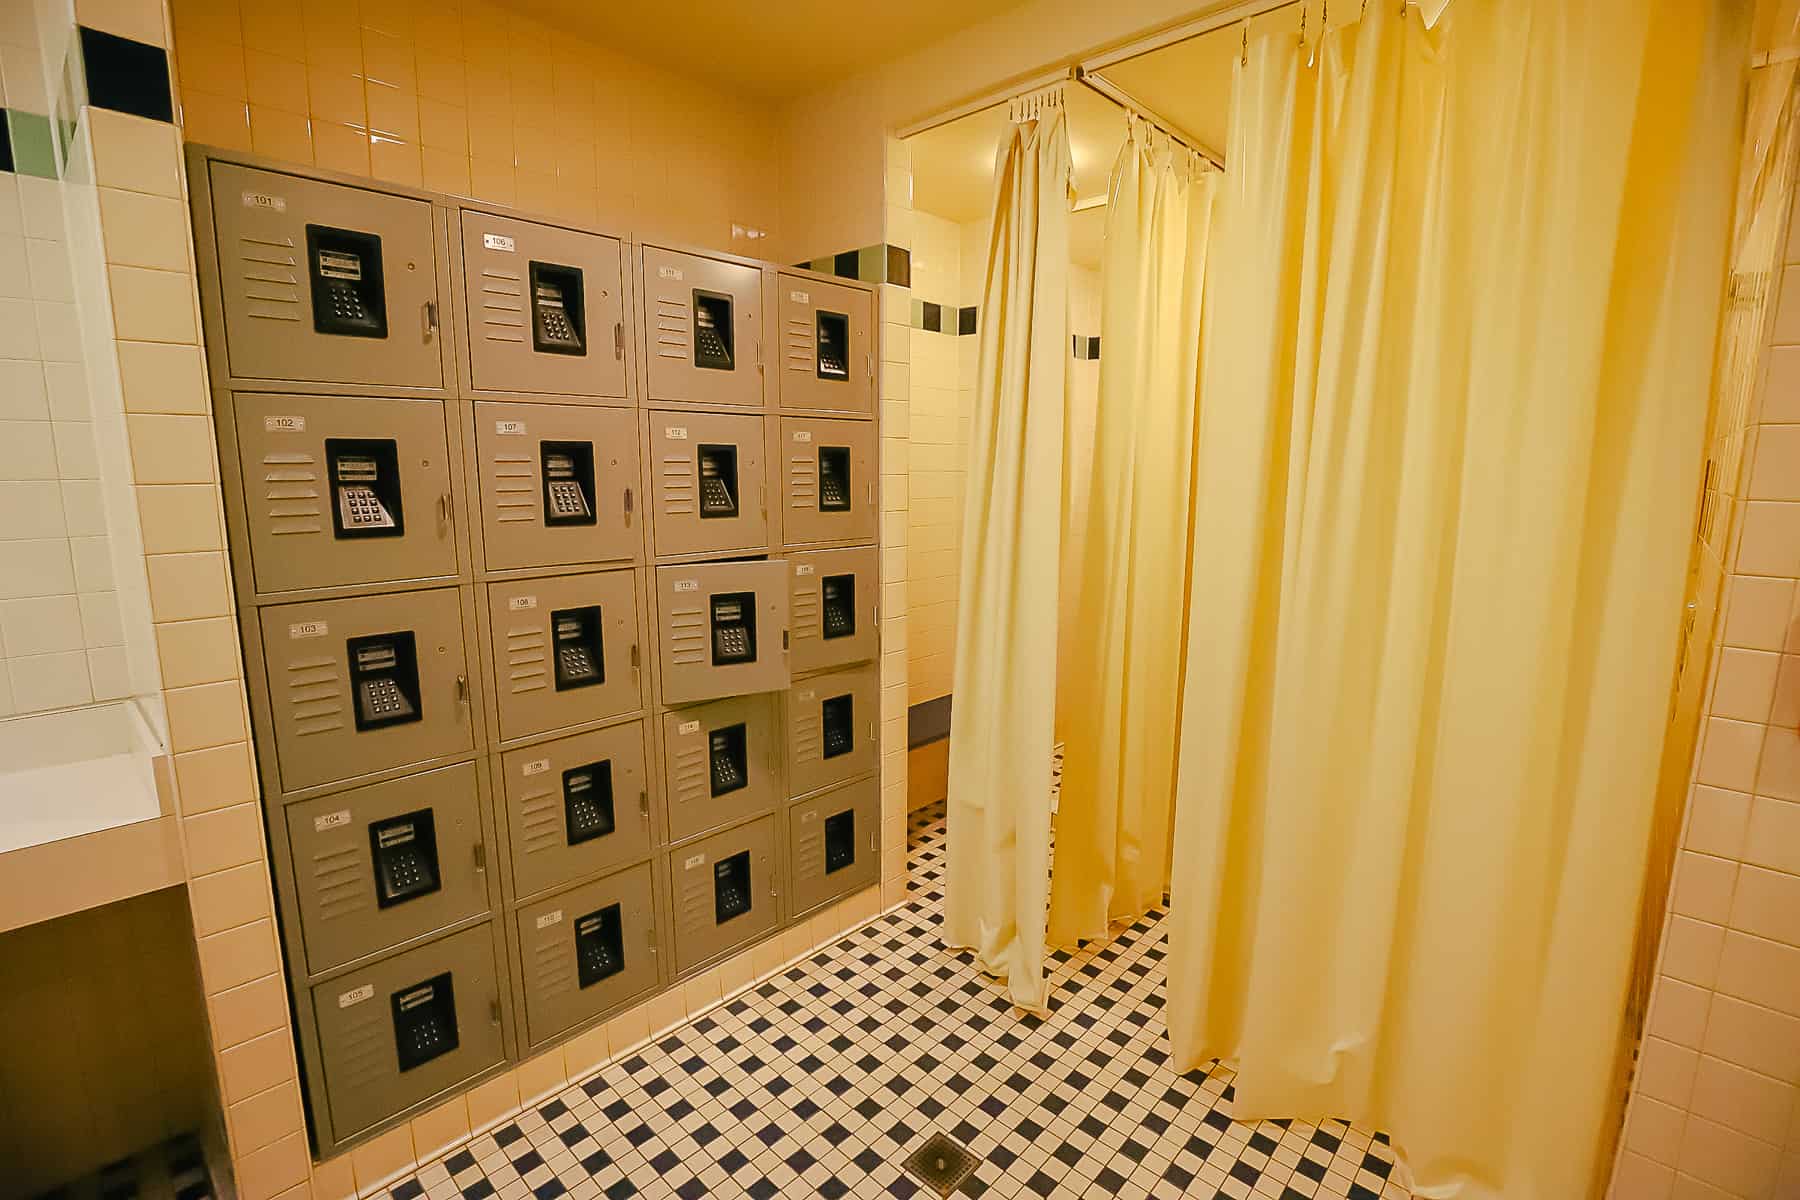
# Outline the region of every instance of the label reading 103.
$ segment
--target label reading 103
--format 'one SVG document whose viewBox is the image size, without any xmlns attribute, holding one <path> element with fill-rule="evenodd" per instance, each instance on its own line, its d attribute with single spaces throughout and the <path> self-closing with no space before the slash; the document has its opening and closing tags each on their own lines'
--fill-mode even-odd
<svg viewBox="0 0 1800 1200">
<path fill-rule="evenodd" d="M 293 623 L 289 625 L 289 638 L 294 640 L 327 636 L 329 631 L 327 622 L 322 620 Z"/>
</svg>

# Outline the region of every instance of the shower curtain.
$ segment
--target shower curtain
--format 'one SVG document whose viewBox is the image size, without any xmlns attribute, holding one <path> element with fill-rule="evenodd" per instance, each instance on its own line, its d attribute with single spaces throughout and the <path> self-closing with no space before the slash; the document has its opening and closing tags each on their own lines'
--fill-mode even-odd
<svg viewBox="0 0 1800 1200">
<path fill-rule="evenodd" d="M 1093 442 L 1093 475 L 1063 678 L 1064 769 L 1058 810 L 1048 933 L 1052 945 L 1106 937 L 1109 922 L 1134 919 L 1161 900 L 1168 878 L 1168 842 L 1179 716 L 1181 647 L 1189 574 L 1189 527 L 1201 302 L 1211 210 L 1219 174 L 1193 153 L 1133 116 L 1109 186 L 1102 267 L 1100 388 Z"/>
<path fill-rule="evenodd" d="M 1071 348 L 1067 314 L 1071 162 L 1060 86 L 1013 100 L 1011 132 L 997 153 L 995 201 L 981 311 L 977 395 L 970 436 L 954 666 L 948 786 L 948 851 L 944 930 L 948 945 L 972 947 L 981 970 L 1005 979 L 1014 1004 L 1037 1012 L 1045 1009 L 1044 951 L 1064 460 L 1067 361 Z"/>
<path fill-rule="evenodd" d="M 1203 332 L 1192 595 L 1179 766 L 1168 1018 L 1178 1070 L 1218 1057 L 1235 1062 L 1238 1118 L 1343 1116 L 1393 1132 L 1425 1198 L 1564 1200 L 1589 1194 L 1608 1101 L 1692 532 L 1747 50 L 1746 5 L 1670 0 L 1457 0 L 1434 31 L 1382 2 L 1314 47 L 1252 32 L 1237 72 Z"/>
</svg>

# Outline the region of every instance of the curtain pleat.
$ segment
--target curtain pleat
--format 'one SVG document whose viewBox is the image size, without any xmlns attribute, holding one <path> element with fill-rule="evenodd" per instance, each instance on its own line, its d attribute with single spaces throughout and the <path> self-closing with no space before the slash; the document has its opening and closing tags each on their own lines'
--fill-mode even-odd
<svg viewBox="0 0 1800 1200">
<path fill-rule="evenodd" d="M 995 202 L 982 304 L 976 406 L 971 424 L 953 681 L 954 702 L 949 757 L 945 941 L 972 948 L 982 971 L 1005 979 L 1012 1000 L 1023 1009 L 1045 1009 L 1043 964 L 1047 894 L 1067 371 L 1070 154 L 1061 94 L 1053 90 L 1015 101 L 1014 123 L 997 156 Z"/>
<path fill-rule="evenodd" d="M 1133 117 L 1109 186 L 1101 280 L 1102 346 L 1090 492 L 1061 688 L 1064 762 L 1051 887 L 1049 940 L 1058 946 L 1106 936 L 1110 922 L 1134 919 L 1161 900 L 1168 880 L 1168 843 L 1181 689 L 1180 662 L 1189 573 L 1189 522 L 1202 290 L 1216 171 L 1143 121 Z"/>
<path fill-rule="evenodd" d="M 1168 1022 L 1178 1066 L 1234 1060 L 1238 1118 L 1344 1116 L 1393 1132 L 1425 1197 L 1562 1200 L 1587 1194 L 1605 1116 L 1676 644 L 1723 267 L 1746 30 L 1740 6 L 1669 0 L 1459 0 L 1434 31 L 1380 3 L 1320 43 L 1312 68 L 1291 35 L 1251 37 L 1237 75 L 1204 320 L 1191 598 L 1178 780 Z"/>
</svg>

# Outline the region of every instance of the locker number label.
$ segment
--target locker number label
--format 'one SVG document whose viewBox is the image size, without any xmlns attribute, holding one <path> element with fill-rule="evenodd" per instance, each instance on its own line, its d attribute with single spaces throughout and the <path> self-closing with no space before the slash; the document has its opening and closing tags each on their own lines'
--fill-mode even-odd
<svg viewBox="0 0 1800 1200">
<path fill-rule="evenodd" d="M 810 294 L 805 291 L 790 291 L 790 301 L 799 304 L 810 304 Z"/>
<path fill-rule="evenodd" d="M 797 577 L 804 576 L 809 576 L 815 574 L 815 567 L 811 564 L 796 564 L 795 569 L 795 574 Z"/>
<path fill-rule="evenodd" d="M 673 591 L 680 593 L 696 592 L 698 589 L 698 579 L 686 579 L 673 581 Z"/>
<path fill-rule="evenodd" d="M 293 433 L 304 432 L 306 428 L 306 418 L 302 415 L 267 415 L 264 419 L 265 432 L 272 433 Z"/>
<path fill-rule="evenodd" d="M 792 435 L 792 440 L 797 443 L 810 443 L 812 440 L 812 431 L 808 430 L 795 430 Z"/>
<path fill-rule="evenodd" d="M 522 611 L 536 609 L 538 602 L 536 595 L 522 595 L 511 597 L 508 602 L 508 608 L 512 611 Z"/>
<path fill-rule="evenodd" d="M 366 984 L 360 987 L 341 993 L 337 1000 L 340 1009 L 344 1009 L 373 998 L 375 990 L 373 984 Z"/>
<path fill-rule="evenodd" d="M 329 631 L 328 622 L 321 620 L 293 623 L 289 625 L 289 638 L 295 640 L 328 636 Z"/>
<path fill-rule="evenodd" d="M 321 815 L 314 819 L 315 832 L 321 833 L 349 824 L 351 820 L 351 814 L 349 810 L 339 810 L 334 812 Z"/>
<path fill-rule="evenodd" d="M 705 865 L 706 861 L 706 857 L 704 853 L 689 856 L 684 861 L 684 870 L 689 870 Z"/>
<path fill-rule="evenodd" d="M 517 420 L 502 420 L 495 423 L 495 430 L 497 435 L 525 435 L 527 431 L 526 422 Z"/>
<path fill-rule="evenodd" d="M 536 920 L 536 928 L 541 930 L 559 923 L 564 919 L 564 910 L 558 909 L 539 915 Z"/>
<path fill-rule="evenodd" d="M 816 691 L 812 690 L 807 690 L 798 694 L 797 699 L 803 702 L 812 700 L 816 698 Z"/>
<path fill-rule="evenodd" d="M 700 720 L 689 720 L 679 724 L 677 731 L 679 735 L 687 735 L 698 731 L 701 726 Z"/>
<path fill-rule="evenodd" d="M 528 761 L 523 764 L 521 769 L 524 776 L 531 777 L 546 772 L 550 767 L 550 761 L 547 757 Z"/>
<path fill-rule="evenodd" d="M 800 818 L 801 824 L 809 823 L 817 819 L 819 813 L 817 809 L 804 812 Z"/>
<path fill-rule="evenodd" d="M 688 440 L 688 431 L 686 427 L 665 427 L 665 438 L 669 440 Z"/>
<path fill-rule="evenodd" d="M 515 251 L 515 242 L 512 237 L 494 233 L 483 233 L 483 240 L 484 248 L 490 250 L 510 253 Z"/>
<path fill-rule="evenodd" d="M 252 191 L 243 191 L 242 196 L 243 207 L 282 213 L 286 212 L 287 204 L 284 197 Z"/>
<path fill-rule="evenodd" d="M 661 266 L 658 270 L 659 277 L 667 280 L 680 281 L 684 279 L 683 271 L 680 268 L 671 266 Z"/>
</svg>

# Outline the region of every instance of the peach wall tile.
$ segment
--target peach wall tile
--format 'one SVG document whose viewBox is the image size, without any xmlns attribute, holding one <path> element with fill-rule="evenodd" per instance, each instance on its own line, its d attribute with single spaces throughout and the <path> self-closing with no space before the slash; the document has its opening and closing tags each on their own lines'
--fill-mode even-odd
<svg viewBox="0 0 1800 1200">
<path fill-rule="evenodd" d="M 180 42 L 180 80 L 184 94 L 195 91 L 207 93 L 226 99 L 241 100 L 247 97 L 245 62 L 241 39 L 234 36 L 230 42 L 218 37 L 191 31 Z"/>
<path fill-rule="evenodd" d="M 312 1186 L 315 1200 L 351 1200 L 356 1192 L 353 1167 L 349 1155 L 342 1155 L 337 1158 L 314 1164 L 312 1170 Z"/>
<path fill-rule="evenodd" d="M 1722 925 L 1676 915 L 1671 918 L 1665 936 L 1662 970 L 1668 976 L 1704 988 L 1713 988 L 1718 969 L 1725 933 Z"/>
<path fill-rule="evenodd" d="M 247 47 L 245 55 L 246 95 L 252 106 L 252 126 L 254 135 L 255 111 L 258 106 L 303 116 L 309 112 L 307 78 L 304 64 L 283 53 Z"/>
<path fill-rule="evenodd" d="M 1793 800 L 1800 800 L 1800 735 L 1794 727 L 1771 726 L 1767 729 L 1762 748 L 1755 790 L 1758 794 Z"/>
<path fill-rule="evenodd" d="M 312 163 L 314 155 L 310 120 L 305 115 L 253 103 L 250 107 L 250 124 L 252 149 L 257 154 L 291 162 Z"/>
<path fill-rule="evenodd" d="M 399 141 L 383 136 L 372 136 L 370 143 L 371 172 L 375 178 L 412 187 L 422 186 L 423 177 L 421 151 L 416 143 L 409 141 Z"/>
<path fill-rule="evenodd" d="M 280 969 L 280 958 L 276 946 L 272 919 L 265 919 L 198 939 L 203 984 L 208 993 L 238 986 Z"/>
<path fill-rule="evenodd" d="M 1671 1168 L 1638 1154 L 1628 1151 L 1622 1154 L 1608 1200 L 1670 1200 L 1675 1175 Z"/>
<path fill-rule="evenodd" d="M 1777 1149 L 1698 1116 L 1691 1114 L 1685 1127 L 1677 1166 L 1680 1171 L 1740 1196 L 1749 1197 L 1767 1196 L 1774 1183 L 1779 1157 Z"/>
<path fill-rule="evenodd" d="M 612 1054 L 619 1055 L 644 1043 L 651 1033 L 648 1008 L 640 1004 L 610 1019 L 607 1024 L 607 1037 Z"/>
<path fill-rule="evenodd" d="M 471 1128 L 475 1132 L 483 1132 L 520 1107 L 520 1094 L 517 1080 L 513 1071 L 509 1070 L 472 1088 L 466 1095 Z"/>
<path fill-rule="evenodd" d="M 1674 913 L 1719 925 L 1725 924 L 1730 913 L 1733 891 L 1739 868 L 1735 861 L 1683 850 L 1678 856 L 1670 907 Z"/>
<path fill-rule="evenodd" d="M 218 550 L 183 554 L 149 555 L 146 560 L 153 618 L 158 621 L 180 621 L 227 615 L 231 612 L 231 599 L 224 554 Z"/>
<path fill-rule="evenodd" d="M 281 1028 L 219 1052 L 221 1092 L 227 1103 L 240 1101 L 294 1078 L 291 1036 L 284 1022 Z"/>
<path fill-rule="evenodd" d="M 1687 1108 L 1690 1102 L 1699 1056 L 1697 1050 L 1653 1037 L 1645 1038 L 1638 1065 L 1637 1088 L 1645 1095 L 1681 1109 Z"/>
<path fill-rule="evenodd" d="M 1753 500 L 1800 500 L 1800 424 L 1771 424 L 1758 429 L 1755 459 L 1751 471 L 1747 496 Z"/>
<path fill-rule="evenodd" d="M 1684 841 L 1685 847 L 1700 853 L 1734 859 L 1742 854 L 1749 815 L 1751 798 L 1743 793 L 1696 785 L 1691 796 L 1688 824 Z"/>
<path fill-rule="evenodd" d="M 234 1147 L 240 1157 L 296 1133 L 305 1133 L 297 1082 L 287 1082 L 232 1105 L 226 1111 Z"/>
<path fill-rule="evenodd" d="M 1795 1089 L 1792 1085 L 1748 1071 L 1719 1059 L 1701 1056 L 1694 1080 L 1691 1108 L 1694 1113 L 1741 1133 L 1776 1146 L 1782 1145 L 1793 1110 Z"/>
<path fill-rule="evenodd" d="M 1713 716 L 1739 721 L 1766 722 L 1769 718 L 1781 656 L 1772 652 L 1727 648 L 1719 656 L 1710 712 Z"/>
<path fill-rule="evenodd" d="M 350 1156 L 359 1194 L 367 1195 L 371 1190 L 392 1181 L 403 1171 L 410 1169 L 416 1161 L 410 1125 L 403 1125 L 378 1136 L 352 1150 Z"/>
<path fill-rule="evenodd" d="M 1657 983 L 1647 1025 L 1648 1033 L 1682 1046 L 1699 1047 L 1704 1039 L 1712 996 L 1708 990 L 1664 975 Z"/>
<path fill-rule="evenodd" d="M 158 46 L 167 45 L 163 5 L 142 0 L 77 0 L 75 7 L 76 20 L 81 25 Z"/>
<path fill-rule="evenodd" d="M 1708 1015 L 1706 1033 L 1700 1048 L 1706 1053 L 1769 1076 L 1784 1079 L 1800 1078 L 1800 1019 L 1792 1017 L 1724 995 L 1714 995 Z"/>
<path fill-rule="evenodd" d="M 244 717 L 244 704 L 241 686 L 234 680 L 173 690 L 164 693 L 172 747 L 176 752 L 213 747 L 247 739 Z"/>
<path fill-rule="evenodd" d="M 239 804 L 258 796 L 248 744 L 236 744 L 180 753 L 175 758 L 180 807 L 183 814 L 188 815 Z"/>
<path fill-rule="evenodd" d="M 127 412 L 139 413 L 205 414 L 209 411 L 203 362 L 199 345 L 161 342 L 122 341 L 117 343 L 122 389 Z M 139 484 L 153 481 L 138 478 Z"/>
<path fill-rule="evenodd" d="M 1780 650 L 1785 642 L 1788 619 L 1794 596 L 1794 580 L 1747 576 L 1733 576 L 1728 584 L 1727 605 L 1722 637 L 1724 645 L 1766 650 Z"/>
<path fill-rule="evenodd" d="M 201 936 L 224 932 L 271 916 L 268 874 L 264 863 L 256 862 L 192 879 L 189 883 L 189 894 L 196 931 Z"/>
<path fill-rule="evenodd" d="M 239 1157 L 234 1164 L 239 1200 L 271 1200 L 289 1189 L 308 1182 L 309 1156 L 305 1132 L 298 1132 L 273 1144 Z"/>
<path fill-rule="evenodd" d="M 1625 1147 L 1656 1162 L 1671 1166 L 1676 1165 L 1686 1118 L 1685 1111 L 1640 1094 L 1631 1107 L 1625 1132 Z"/>
<path fill-rule="evenodd" d="M 155 629 L 164 687 L 171 688 L 239 678 L 241 660 L 234 622 L 226 617 L 203 620 L 160 624 Z"/>
<path fill-rule="evenodd" d="M 1745 792 L 1753 791 L 1764 729 L 1759 725 L 1746 722 L 1709 718 L 1704 725 L 1696 778 L 1700 783 Z"/>
<path fill-rule="evenodd" d="M 278 973 L 214 994 L 209 1001 L 213 1018 L 214 1045 L 222 1051 L 235 1047 L 269 1032 L 284 1032 L 288 1029 L 289 1012 L 283 976 Z"/>
<path fill-rule="evenodd" d="M 1730 913 L 1730 924 L 1733 928 L 1792 945 L 1800 945 L 1800 877 L 1747 865 L 1742 868 Z"/>
<path fill-rule="evenodd" d="M 181 116 L 184 133 L 187 140 L 229 149 L 246 150 L 250 148 L 247 101 L 243 98 L 212 93 L 193 88 L 184 88 L 181 97 Z"/>
<path fill-rule="evenodd" d="M 111 265 L 108 269 L 116 334 L 119 339 L 192 344 L 197 342 L 194 281 L 185 271 L 168 271 Z"/>
<path fill-rule="evenodd" d="M 515 1067 L 520 1103 L 529 1105 L 565 1088 L 568 1078 L 561 1045 L 533 1056 Z"/>
<path fill-rule="evenodd" d="M 1794 578 L 1800 571 L 1800 503 L 1763 501 L 1752 501 L 1745 506 L 1742 534 L 1733 571 L 1740 574 Z"/>
<path fill-rule="evenodd" d="M 92 107 L 88 112 L 89 129 L 95 162 L 96 183 L 102 186 L 149 192 L 177 199 L 181 198 L 181 160 L 177 130 L 168 124 Z"/>
<path fill-rule="evenodd" d="M 466 1099 L 459 1095 L 411 1121 L 413 1146 L 420 1161 L 431 1158 L 468 1139 L 470 1131 Z"/>
<path fill-rule="evenodd" d="M 563 1045 L 565 1063 L 570 1081 L 575 1082 L 594 1072 L 607 1062 L 611 1054 L 607 1023 L 601 1023 L 573 1037 Z"/>
<path fill-rule="evenodd" d="M 1800 1017 L 1800 949 L 1734 930 L 1724 937 L 1716 986 L 1718 991 Z"/>
<path fill-rule="evenodd" d="M 356 175 L 368 175 L 370 169 L 369 144 L 366 130 L 359 125 L 348 125 L 315 118 L 313 124 L 314 161 L 317 166 Z"/>
<path fill-rule="evenodd" d="M 190 269 L 188 245 L 189 233 L 187 210 L 178 200 L 149 193 L 101 187 L 98 193 L 106 260 L 115 264 L 184 272 Z"/>
<path fill-rule="evenodd" d="M 260 819 L 254 803 L 246 803 L 184 818 L 182 823 L 186 845 L 189 873 L 197 875 L 261 860 L 264 853 Z"/>
<path fill-rule="evenodd" d="M 1800 874 L 1800 803 L 1759 796 L 1751 802 L 1743 858 L 1746 862 L 1793 874 Z"/>
</svg>

